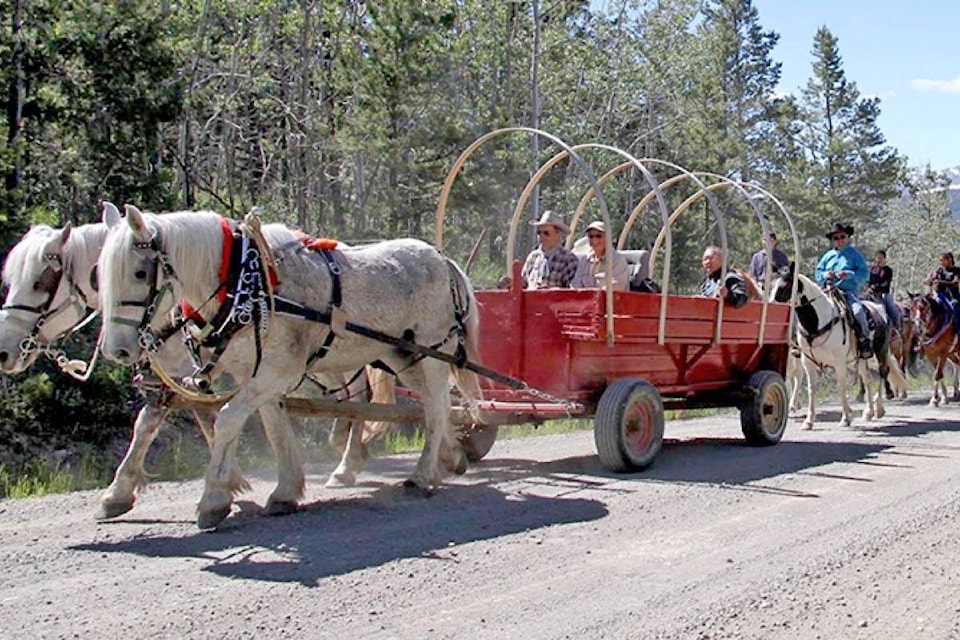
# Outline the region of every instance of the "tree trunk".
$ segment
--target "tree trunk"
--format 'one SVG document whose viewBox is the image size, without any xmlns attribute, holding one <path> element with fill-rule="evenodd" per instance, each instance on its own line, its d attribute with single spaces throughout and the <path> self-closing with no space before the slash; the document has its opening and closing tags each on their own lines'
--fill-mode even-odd
<svg viewBox="0 0 960 640">
<path fill-rule="evenodd" d="M 14 154 L 12 167 L 5 177 L 5 183 L 10 209 L 17 212 L 22 206 L 22 196 L 18 196 L 17 191 L 22 183 L 22 151 L 20 147 L 22 139 L 22 116 L 25 86 L 23 63 L 24 53 L 24 46 L 22 33 L 24 0 L 15 0 L 12 24 L 13 47 L 11 65 L 12 65 L 7 108 L 8 132 L 8 146 Z"/>
</svg>

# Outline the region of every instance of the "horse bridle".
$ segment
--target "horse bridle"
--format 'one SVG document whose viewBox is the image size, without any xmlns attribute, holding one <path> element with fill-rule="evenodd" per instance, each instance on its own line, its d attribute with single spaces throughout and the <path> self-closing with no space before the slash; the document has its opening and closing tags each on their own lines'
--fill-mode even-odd
<svg viewBox="0 0 960 640">
<path fill-rule="evenodd" d="M 139 321 L 125 319 L 110 314 L 109 323 L 136 327 L 138 343 L 141 348 L 150 353 L 155 353 L 174 334 L 184 325 L 175 322 L 158 331 L 153 330 L 150 325 L 164 296 L 173 291 L 172 282 L 177 278 L 159 238 L 159 231 L 155 228 L 148 241 L 136 241 L 132 244 L 137 251 L 150 251 L 154 258 L 150 260 L 149 291 L 143 300 L 120 300 L 114 305 L 118 307 L 139 307 L 144 309 Z"/>
<path fill-rule="evenodd" d="M 33 313 L 36 317 L 28 334 L 19 345 L 20 350 L 15 367 L 24 367 L 34 353 L 41 350 L 59 363 L 59 359 L 51 348 L 54 340 L 48 339 L 45 343 L 38 340 L 47 321 L 68 308 L 79 308 L 81 320 L 70 329 L 69 333 L 82 328 L 96 316 L 96 312 L 83 291 L 75 282 L 71 274 L 65 271 L 60 254 L 44 254 L 44 261 L 48 262 L 35 285 L 39 285 L 38 289 L 47 293 L 47 299 L 39 305 L 4 304 L 0 309 L 5 311 L 12 310 Z M 63 303 L 51 309 L 60 287 L 65 278 L 70 290 Z M 96 273 L 91 272 L 91 283 Z M 79 304 L 79 300 L 83 301 L 83 305 Z"/>
<path fill-rule="evenodd" d="M 925 298 L 921 298 L 928 312 L 923 313 L 918 308 L 915 313 L 911 315 L 915 325 L 921 328 L 920 338 L 923 346 L 927 347 L 937 343 L 951 325 L 951 321 L 949 317 L 949 309 L 942 314 L 942 321 L 932 337 L 926 337 L 928 334 L 927 328 L 929 323 L 923 319 L 929 315 L 929 311 L 934 307 L 934 302 Z M 939 306 L 940 301 L 936 301 Z"/>
</svg>

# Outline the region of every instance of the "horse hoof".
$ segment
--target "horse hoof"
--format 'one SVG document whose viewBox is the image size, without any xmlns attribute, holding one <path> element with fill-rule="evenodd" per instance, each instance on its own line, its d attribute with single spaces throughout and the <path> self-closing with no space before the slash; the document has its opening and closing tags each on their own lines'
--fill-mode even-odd
<svg viewBox="0 0 960 640">
<path fill-rule="evenodd" d="M 354 474 L 350 473 L 335 473 L 330 476 L 325 484 L 325 488 L 345 488 L 354 486 L 356 483 L 356 478 Z"/>
<path fill-rule="evenodd" d="M 222 507 L 198 513 L 197 520 L 197 527 L 203 530 L 215 528 L 219 524 L 231 513 L 231 505 L 229 504 Z"/>
<path fill-rule="evenodd" d="M 407 493 L 418 495 L 425 497 L 430 497 L 434 491 L 429 487 L 421 486 L 415 479 L 407 479 L 401 484 Z"/>
<path fill-rule="evenodd" d="M 459 456 L 456 464 L 452 470 L 454 474 L 459 475 L 464 475 L 468 468 L 468 461 L 466 456 L 462 451 Z"/>
<path fill-rule="evenodd" d="M 804 422 L 801 427 L 802 430 L 804 430 L 808 431 L 813 430 L 813 424 L 809 422 Z"/>
<path fill-rule="evenodd" d="M 133 508 L 135 502 L 131 501 L 129 502 L 107 502 L 101 503 L 100 507 L 95 517 L 98 520 L 106 520 L 115 518 L 128 512 Z"/>
<path fill-rule="evenodd" d="M 300 509 L 296 501 L 277 500 L 275 501 L 271 499 L 267 504 L 262 513 L 267 516 L 281 516 L 295 513 Z"/>
</svg>

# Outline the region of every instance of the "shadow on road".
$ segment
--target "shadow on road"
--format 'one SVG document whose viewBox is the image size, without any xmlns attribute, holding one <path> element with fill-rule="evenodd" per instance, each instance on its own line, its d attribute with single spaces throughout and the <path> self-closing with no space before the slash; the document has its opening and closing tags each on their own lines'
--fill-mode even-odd
<svg viewBox="0 0 960 640">
<path fill-rule="evenodd" d="M 324 500 L 305 505 L 296 515 L 273 518 L 261 517 L 258 505 L 240 502 L 241 511 L 232 515 L 219 530 L 176 536 L 158 536 L 74 545 L 69 549 L 102 553 L 122 553 L 154 558 L 194 558 L 214 561 L 203 569 L 226 577 L 275 582 L 294 582 L 314 587 L 320 579 L 372 567 L 380 567 L 405 558 L 433 558 L 440 562 L 457 562 L 456 545 L 530 531 L 553 525 L 597 520 L 607 515 L 607 507 L 597 499 L 561 498 L 507 494 L 488 485 L 447 487 L 428 499 L 412 495 L 399 487 L 381 487 L 367 496 L 342 500 Z M 403 571 L 402 565 L 392 565 L 392 570 Z"/>
<path fill-rule="evenodd" d="M 485 464 L 501 466 L 491 472 L 505 480 L 508 476 L 578 474 L 610 479 L 643 482 L 698 483 L 721 485 L 728 487 L 742 486 L 746 490 L 767 492 L 804 497 L 818 497 L 814 494 L 758 484 L 762 480 L 786 474 L 801 472 L 830 463 L 863 461 L 889 449 L 889 445 L 852 442 L 784 442 L 772 447 L 751 447 L 740 438 L 696 438 L 680 441 L 667 439 L 655 463 L 649 468 L 641 472 L 622 474 L 610 472 L 601 467 L 596 455 L 577 456 L 546 462 L 538 462 L 522 460 L 491 460 Z"/>
</svg>

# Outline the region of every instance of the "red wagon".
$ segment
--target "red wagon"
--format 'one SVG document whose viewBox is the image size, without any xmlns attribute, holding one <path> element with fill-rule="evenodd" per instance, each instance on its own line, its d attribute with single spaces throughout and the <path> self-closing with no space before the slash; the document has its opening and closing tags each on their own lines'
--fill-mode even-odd
<svg viewBox="0 0 960 640">
<path fill-rule="evenodd" d="M 516 285 L 509 291 L 477 291 L 481 312 L 481 351 L 484 366 L 527 383 L 530 389 L 515 390 L 487 379 L 484 392 L 492 423 L 499 417 L 534 422 L 561 417 L 594 417 L 597 449 L 603 466 L 612 470 L 638 469 L 650 465 L 662 445 L 665 408 L 740 406 L 742 430 L 749 444 L 772 445 L 780 440 L 786 424 L 788 395 L 782 378 L 788 355 L 790 312 L 789 305 L 769 305 L 766 315 L 766 342 L 758 342 L 763 304 L 754 301 L 739 309 L 726 309 L 718 339 L 716 319 L 720 300 L 669 295 L 666 340 L 661 345 L 658 334 L 661 293 L 614 292 L 614 346 L 608 346 L 604 292 L 600 290 L 565 290 L 523 291 Z M 493 442 L 494 431 L 473 436 L 476 445 Z M 513 282 L 520 283 L 518 263 Z"/>
<path fill-rule="evenodd" d="M 669 294 L 670 224 L 691 204 L 689 200 L 672 212 L 662 211 L 664 226 L 657 243 L 663 242 L 663 293 L 583 289 L 521 290 L 520 266 L 511 253 L 518 223 L 533 186 L 553 165 L 569 156 L 584 167 L 593 186 L 574 215 L 573 227 L 591 196 L 597 199 L 606 218 L 601 192 L 602 182 L 628 166 L 643 168 L 644 162 L 616 149 L 629 161 L 596 180 L 575 151 L 589 146 L 572 147 L 541 131 L 518 128 L 499 130 L 477 140 L 461 156 L 449 174 L 438 206 L 437 247 L 442 247 L 443 216 L 452 184 L 467 158 L 485 142 L 505 132 L 530 131 L 547 137 L 565 149 L 538 171 L 520 199 L 512 221 L 508 251 L 508 267 L 512 273 L 512 289 L 477 291 L 481 317 L 480 349 L 484 367 L 525 383 L 520 389 L 489 378 L 485 379 L 484 425 L 475 425 L 466 442 L 474 460 L 484 456 L 494 443 L 498 425 L 544 421 L 564 417 L 593 417 L 597 450 L 603 466 L 616 472 L 644 468 L 652 462 L 662 446 L 665 408 L 739 407 L 743 434 L 750 445 L 771 445 L 780 441 L 787 423 L 788 397 L 783 378 L 788 359 L 791 305 L 754 301 L 739 309 L 724 306 L 720 300 Z M 693 174 L 677 168 L 700 186 L 699 198 L 725 187 L 770 197 L 786 215 L 781 204 L 761 189 L 709 174 Z M 679 180 L 675 177 L 661 183 L 651 182 L 651 191 L 627 222 L 632 224 L 642 207 L 656 197 L 663 208 L 662 189 Z M 713 176 L 717 180 L 707 185 L 696 176 Z M 760 224 L 766 231 L 765 218 L 757 211 Z M 627 227 L 620 235 L 621 248 L 627 234 Z"/>
</svg>

